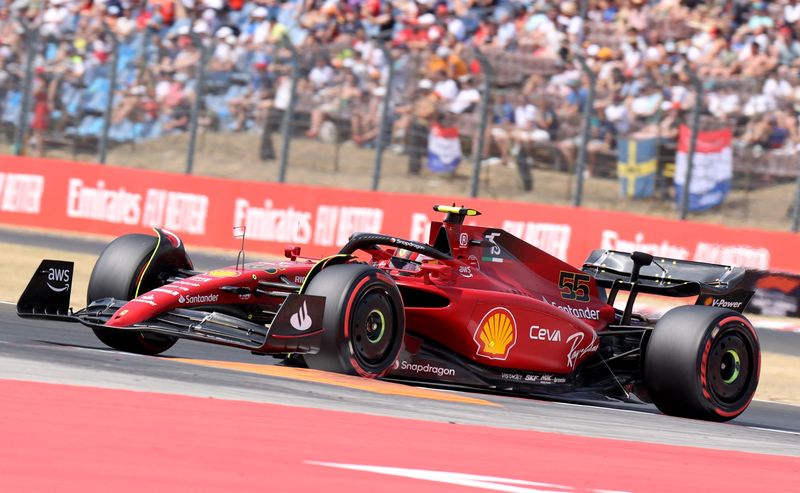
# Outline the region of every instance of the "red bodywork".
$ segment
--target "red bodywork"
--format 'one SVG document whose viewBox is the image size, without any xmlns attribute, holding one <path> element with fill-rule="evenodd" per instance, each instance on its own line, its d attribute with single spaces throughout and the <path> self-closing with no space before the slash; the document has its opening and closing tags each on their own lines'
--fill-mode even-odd
<svg viewBox="0 0 800 493">
<path fill-rule="evenodd" d="M 417 259 L 412 269 L 397 266 L 396 258 L 409 243 L 396 238 L 396 247 L 364 250 L 370 261 L 387 272 L 396 282 L 404 299 L 407 337 L 405 347 L 395 368 L 401 370 L 414 360 L 422 339 L 432 341 L 473 362 L 502 369 L 565 375 L 570 373 L 599 348 L 597 333 L 615 320 L 614 309 L 601 299 L 594 278 L 501 230 L 446 222 L 435 222 L 431 224 L 430 245 L 440 249 L 447 246 L 448 260 Z M 256 304 L 256 295 L 233 292 L 237 287 L 254 294 L 260 282 L 301 284 L 316 262 L 309 260 L 250 262 L 244 268 L 228 267 L 179 280 L 140 295 L 118 310 L 108 322 L 108 326 L 127 327 L 172 309 L 211 305 Z M 259 295 L 258 304 L 280 306 L 284 298 Z"/>
</svg>

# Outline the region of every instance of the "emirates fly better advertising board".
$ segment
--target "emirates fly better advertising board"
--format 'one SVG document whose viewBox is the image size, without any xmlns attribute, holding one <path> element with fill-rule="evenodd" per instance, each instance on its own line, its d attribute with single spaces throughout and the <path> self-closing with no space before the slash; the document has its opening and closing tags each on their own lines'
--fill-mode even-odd
<svg viewBox="0 0 800 493">
<path fill-rule="evenodd" d="M 179 234 L 189 246 L 237 249 L 240 241 L 233 238 L 234 227 L 246 226 L 248 251 L 281 254 L 287 245 L 300 245 L 303 255 L 321 256 L 333 254 L 353 232 L 378 232 L 426 242 L 429 222 L 443 217 L 431 209 L 434 204 L 463 204 L 481 211 L 483 215 L 467 219 L 468 223 L 499 227 L 574 265 L 580 265 L 592 249 L 638 250 L 665 257 L 733 265 L 756 269 L 800 273 L 800 237 L 792 233 L 742 229 L 650 217 L 620 212 L 459 197 L 361 191 L 192 176 L 110 166 L 34 158 L 4 157 L 0 165 L 0 223 L 52 230 L 113 236 L 161 227 Z"/>
</svg>

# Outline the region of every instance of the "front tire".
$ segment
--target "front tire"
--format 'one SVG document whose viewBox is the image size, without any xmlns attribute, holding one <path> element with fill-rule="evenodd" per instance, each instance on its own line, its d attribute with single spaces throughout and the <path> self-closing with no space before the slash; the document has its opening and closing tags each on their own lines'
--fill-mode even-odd
<svg viewBox="0 0 800 493">
<path fill-rule="evenodd" d="M 757 336 L 750 322 L 739 313 L 726 309 L 702 306 L 683 306 L 671 310 L 658 321 L 646 348 L 644 371 L 645 382 L 654 403 L 664 414 L 717 421 L 725 421 L 735 418 L 745 410 L 754 396 L 758 383 L 760 367 L 760 349 Z"/>
<path fill-rule="evenodd" d="M 160 269 L 158 265 L 147 265 L 158 245 L 158 238 L 142 234 L 128 234 L 115 239 L 105 247 L 94 266 L 89 282 L 87 293 L 87 303 L 104 298 L 113 298 L 121 300 L 130 300 L 139 294 L 146 292 L 158 286 L 159 282 L 157 275 Z M 92 330 L 101 342 L 116 350 L 140 354 L 153 355 L 161 353 L 169 349 L 177 342 L 177 338 L 149 332 L 134 332 L 121 329 L 93 328 Z"/>
<path fill-rule="evenodd" d="M 373 378 L 378 378 L 389 372 L 401 349 L 404 335 L 404 309 L 399 291 L 393 280 L 381 270 L 361 264 L 344 264 L 329 266 L 312 278 L 304 293 L 326 297 L 323 325 L 324 329 L 320 351 L 314 355 L 304 355 L 304 360 L 310 368 Z"/>
</svg>

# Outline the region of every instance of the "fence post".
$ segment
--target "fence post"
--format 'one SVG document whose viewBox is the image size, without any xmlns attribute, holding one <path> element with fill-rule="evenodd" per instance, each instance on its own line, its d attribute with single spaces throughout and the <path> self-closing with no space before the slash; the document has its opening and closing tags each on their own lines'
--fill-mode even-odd
<svg viewBox="0 0 800 493">
<path fill-rule="evenodd" d="M 117 76 L 119 48 L 119 40 L 115 33 L 111 30 L 104 20 L 102 26 L 104 33 L 111 38 L 112 46 L 112 53 L 110 59 L 109 89 L 104 110 L 102 131 L 99 144 L 98 157 L 98 161 L 101 165 L 106 163 L 108 144 L 108 136 L 111 124 L 113 106 L 114 94 L 117 83 Z"/>
<path fill-rule="evenodd" d="M 796 233 L 800 231 L 800 173 L 798 173 L 796 180 L 796 188 L 793 206 L 792 209 L 792 231 Z"/>
<path fill-rule="evenodd" d="M 213 41 L 210 42 L 210 46 L 206 46 L 193 31 L 191 35 L 192 42 L 199 46 L 201 53 L 200 65 L 197 69 L 197 84 L 194 97 L 192 104 L 189 123 L 190 127 L 189 139 L 187 152 L 185 173 L 191 175 L 193 172 L 197 133 L 198 122 L 200 113 L 200 107 L 205 90 L 206 67 L 208 63 L 215 46 Z"/>
<path fill-rule="evenodd" d="M 586 35 L 586 30 L 588 7 L 589 0 L 580 0 L 579 11 L 579 16 L 581 20 L 581 29 L 578 35 L 578 44 L 581 45 L 585 41 Z"/>
<path fill-rule="evenodd" d="M 299 77 L 299 56 L 297 51 L 289 39 L 285 34 L 280 43 L 291 52 L 291 70 L 290 95 L 287 108 L 284 113 L 281 126 L 282 140 L 282 146 L 278 181 L 283 184 L 286 179 L 286 173 L 288 161 L 291 132 L 297 85 Z"/>
<path fill-rule="evenodd" d="M 589 77 L 589 90 L 584 104 L 580 146 L 578 150 L 576 165 L 576 187 L 575 194 L 573 198 L 573 205 L 577 207 L 581 207 L 583 196 L 584 176 L 584 172 L 586 168 L 587 152 L 587 148 L 590 137 L 592 116 L 594 103 L 596 84 L 596 76 L 589 67 L 584 56 L 576 52 L 575 57 L 581 66 L 582 71 Z"/>
<path fill-rule="evenodd" d="M 477 145 L 475 145 L 475 153 L 473 161 L 473 172 L 471 182 L 470 197 L 474 198 L 478 197 L 482 155 L 483 155 L 487 125 L 491 103 L 491 90 L 494 74 L 488 59 L 482 51 L 476 47 L 474 51 L 476 57 L 479 62 L 483 81 L 481 104 L 479 116 L 479 128 L 477 137 Z"/>
<path fill-rule="evenodd" d="M 15 133 L 13 148 L 13 154 L 19 156 L 23 154 L 25 136 L 28 124 L 28 116 L 30 112 L 30 101 L 33 82 L 36 49 L 38 44 L 38 33 L 37 29 L 31 27 L 28 21 L 24 18 L 20 18 L 20 23 L 23 27 L 26 47 L 26 59 L 25 72 L 22 90 L 22 97 L 19 116 Z"/>
<path fill-rule="evenodd" d="M 688 207 L 694 156 L 696 148 L 696 144 L 698 136 L 700 120 L 700 115 L 703 104 L 703 90 L 702 83 L 690 65 L 687 64 L 686 70 L 694 87 L 695 93 L 695 103 L 692 110 L 691 133 L 687 158 L 687 166 L 681 198 L 680 211 L 680 219 L 685 220 L 688 215 Z"/>
<path fill-rule="evenodd" d="M 392 131 L 390 109 L 395 75 L 394 64 L 390 50 L 385 44 L 381 44 L 380 48 L 383 54 L 388 70 L 387 79 L 381 109 L 381 120 L 379 126 L 379 133 L 377 137 L 376 150 L 374 165 L 374 170 L 372 184 L 372 190 L 377 191 L 379 187 L 379 183 L 382 171 L 382 160 L 386 145 L 386 136 Z"/>
</svg>

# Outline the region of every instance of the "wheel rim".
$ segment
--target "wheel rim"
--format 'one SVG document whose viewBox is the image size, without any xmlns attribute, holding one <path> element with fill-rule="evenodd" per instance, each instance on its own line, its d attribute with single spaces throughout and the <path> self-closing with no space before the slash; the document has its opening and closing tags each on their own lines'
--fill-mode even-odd
<svg viewBox="0 0 800 493">
<path fill-rule="evenodd" d="M 373 309 L 368 315 L 366 325 L 366 336 L 369 342 L 374 344 L 379 343 L 385 334 L 386 325 L 384 313 L 377 309 Z"/>
<path fill-rule="evenodd" d="M 707 370 L 709 377 L 710 390 L 718 400 L 724 403 L 737 403 L 748 390 L 752 371 L 753 353 L 746 339 L 737 328 L 724 333 L 717 339 L 712 347 L 708 357 Z"/>
<path fill-rule="evenodd" d="M 380 288 L 374 288 L 362 294 L 354 311 L 351 324 L 353 351 L 355 357 L 362 365 L 371 366 L 379 366 L 391 351 L 394 328 L 392 313 L 392 305 L 388 293 Z"/>
</svg>

